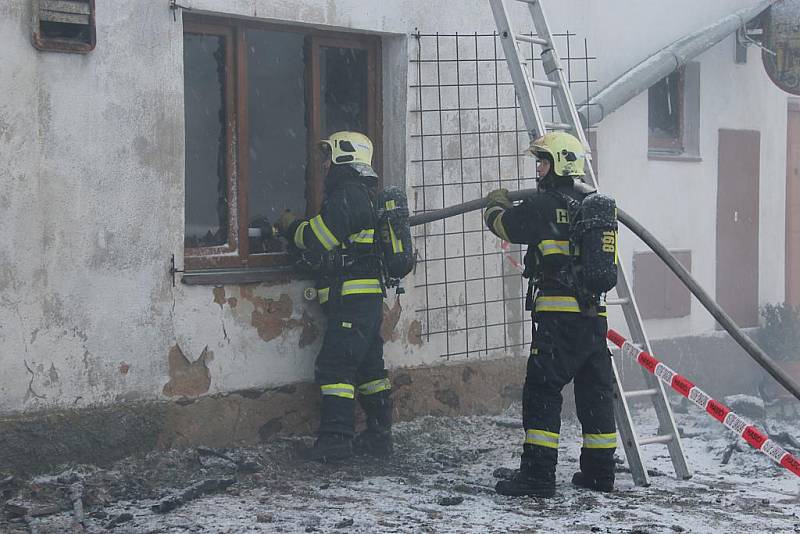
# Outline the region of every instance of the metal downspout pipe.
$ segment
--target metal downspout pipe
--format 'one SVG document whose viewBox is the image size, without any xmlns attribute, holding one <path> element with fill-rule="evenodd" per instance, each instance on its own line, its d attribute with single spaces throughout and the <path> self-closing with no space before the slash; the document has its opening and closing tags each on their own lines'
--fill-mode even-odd
<svg viewBox="0 0 800 534">
<path fill-rule="evenodd" d="M 641 62 L 601 90 L 586 102 L 580 105 L 578 111 L 585 128 L 591 127 L 639 94 L 675 70 L 748 23 L 777 0 L 762 0 L 754 6 L 742 9 L 714 23 L 675 41 Z"/>
</svg>

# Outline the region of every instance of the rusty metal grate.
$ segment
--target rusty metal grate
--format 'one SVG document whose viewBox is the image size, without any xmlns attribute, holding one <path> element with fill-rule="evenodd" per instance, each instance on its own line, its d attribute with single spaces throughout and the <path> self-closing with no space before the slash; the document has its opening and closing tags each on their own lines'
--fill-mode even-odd
<svg viewBox="0 0 800 534">
<path fill-rule="evenodd" d="M 534 187 L 535 168 L 532 160 L 521 155 L 529 142 L 498 34 L 415 34 L 416 52 L 410 67 L 412 114 L 410 142 L 412 204 L 417 214 L 477 198 L 498 187 L 517 189 Z M 521 277 L 523 248 L 501 242 L 484 228 L 481 212 L 473 212 L 414 228 L 414 237 L 419 256 L 415 289 L 424 305 L 416 311 L 422 326 L 422 340 L 443 359 L 527 354 L 531 336 L 531 320 L 523 305 L 527 282 Z M 589 74 L 592 61 L 585 38 L 579 41 L 573 32 L 554 34 L 575 99 L 587 101 L 594 81 Z M 554 122 L 561 122 L 548 89 L 537 93 L 544 112 Z M 533 59 L 532 44 L 527 60 L 537 78 L 545 78 L 539 58 Z"/>
</svg>

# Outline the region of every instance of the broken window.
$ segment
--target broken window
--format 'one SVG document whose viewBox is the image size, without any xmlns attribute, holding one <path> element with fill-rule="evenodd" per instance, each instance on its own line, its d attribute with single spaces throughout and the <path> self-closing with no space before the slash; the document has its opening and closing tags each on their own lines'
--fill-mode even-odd
<svg viewBox="0 0 800 534">
<path fill-rule="evenodd" d="M 648 104 L 649 146 L 651 150 L 679 153 L 683 151 L 683 112 L 684 72 L 682 68 L 675 71 L 649 88 L 648 95 Z"/>
<path fill-rule="evenodd" d="M 378 60 L 379 38 L 338 34 L 242 21 L 218 21 L 207 17 L 186 17 L 184 30 L 185 112 L 186 121 L 185 268 L 189 270 L 216 267 L 276 266 L 290 264 L 283 240 L 265 235 L 287 207 L 301 217 L 316 214 L 322 202 L 323 178 L 315 147 L 318 140 L 338 130 L 348 129 L 368 134 L 375 144 L 375 167 L 380 172 L 380 152 Z"/>
<path fill-rule="evenodd" d="M 192 178 L 186 181 L 185 194 L 185 247 L 206 247 L 225 246 L 230 242 L 229 227 L 228 155 L 227 151 L 230 129 L 228 125 L 231 111 L 226 99 L 230 92 L 230 71 L 225 64 L 232 44 L 230 34 L 224 32 L 220 34 L 186 34 L 184 40 L 184 61 L 186 66 L 185 79 L 185 173 Z"/>
<path fill-rule="evenodd" d="M 93 50 L 96 42 L 95 21 L 95 0 L 35 0 L 33 7 L 34 13 L 33 43 L 35 47 L 41 50 L 84 53 Z"/>
</svg>

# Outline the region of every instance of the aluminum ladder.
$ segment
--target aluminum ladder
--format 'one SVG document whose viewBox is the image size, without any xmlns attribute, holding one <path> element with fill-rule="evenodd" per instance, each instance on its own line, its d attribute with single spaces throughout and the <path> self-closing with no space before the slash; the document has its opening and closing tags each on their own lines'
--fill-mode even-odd
<svg viewBox="0 0 800 534">
<path fill-rule="evenodd" d="M 489 0 L 522 113 L 530 138 L 534 139 L 551 130 L 568 131 L 577 137 L 583 145 L 587 156 L 586 174 L 591 186 L 597 188 L 597 181 L 591 163 L 591 151 L 566 78 L 563 71 L 540 0 L 513 0 L 527 5 L 535 28 L 535 36 L 517 33 L 513 28 L 505 0 Z M 634 482 L 638 486 L 650 485 L 648 472 L 641 456 L 641 446 L 659 443 L 666 444 L 677 477 L 683 479 L 691 478 L 676 424 L 662 383 L 654 376 L 642 369 L 646 389 L 624 392 L 616 363 L 612 357 L 612 363 L 615 379 L 613 406 L 618 429 Z M 632 341 L 648 352 L 653 352 L 643 326 L 642 320 L 621 261 L 619 262 L 616 298 L 607 299 L 606 306 L 621 305 Z M 627 399 L 646 396 L 652 400 L 659 423 L 658 436 L 639 437 L 632 420 Z M 529 73 L 517 43 L 534 44 L 541 53 L 542 65 L 547 79 L 534 79 L 532 64 Z M 534 89 L 537 85 L 550 88 L 561 122 L 545 122 Z"/>
</svg>

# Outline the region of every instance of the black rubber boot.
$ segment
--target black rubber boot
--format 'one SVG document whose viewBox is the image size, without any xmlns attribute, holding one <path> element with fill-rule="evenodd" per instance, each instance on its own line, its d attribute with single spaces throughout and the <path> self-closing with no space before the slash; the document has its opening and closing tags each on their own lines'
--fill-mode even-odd
<svg viewBox="0 0 800 534">
<path fill-rule="evenodd" d="M 313 447 L 309 449 L 306 454 L 306 459 L 325 463 L 339 461 L 347 459 L 353 456 L 353 441 L 351 437 L 337 434 L 326 434 L 319 435 Z"/>
<path fill-rule="evenodd" d="M 614 479 L 606 477 L 600 478 L 596 478 L 586 475 L 581 471 L 574 473 L 572 480 L 572 484 L 578 487 L 601 492 L 612 492 L 614 489 Z"/>
<path fill-rule="evenodd" d="M 498 481 L 495 487 L 497 493 L 501 495 L 514 496 L 531 496 L 545 498 L 552 497 L 555 493 L 555 467 L 557 463 L 558 450 L 554 448 L 534 446 L 529 444 L 525 444 L 520 462 L 520 469 L 514 472 L 509 479 Z"/>
<path fill-rule="evenodd" d="M 357 435 L 354 441 L 353 446 L 355 453 L 360 454 L 367 454 L 378 457 L 386 457 L 391 455 L 393 451 L 393 442 L 391 430 L 386 430 L 382 431 L 369 429 Z"/>
<path fill-rule="evenodd" d="M 500 495 L 509 496 L 530 496 L 544 498 L 549 498 L 554 496 L 555 492 L 555 485 L 554 481 L 547 481 L 528 476 L 519 471 L 511 479 L 498 481 L 495 487 L 496 492 Z"/>
<path fill-rule="evenodd" d="M 366 415 L 367 429 L 355 437 L 354 444 L 355 452 L 359 454 L 367 454 L 379 457 L 385 457 L 391 455 L 393 451 L 392 426 L 392 405 L 390 395 L 390 391 L 386 390 L 376 394 L 359 396 L 359 401 Z"/>
</svg>

